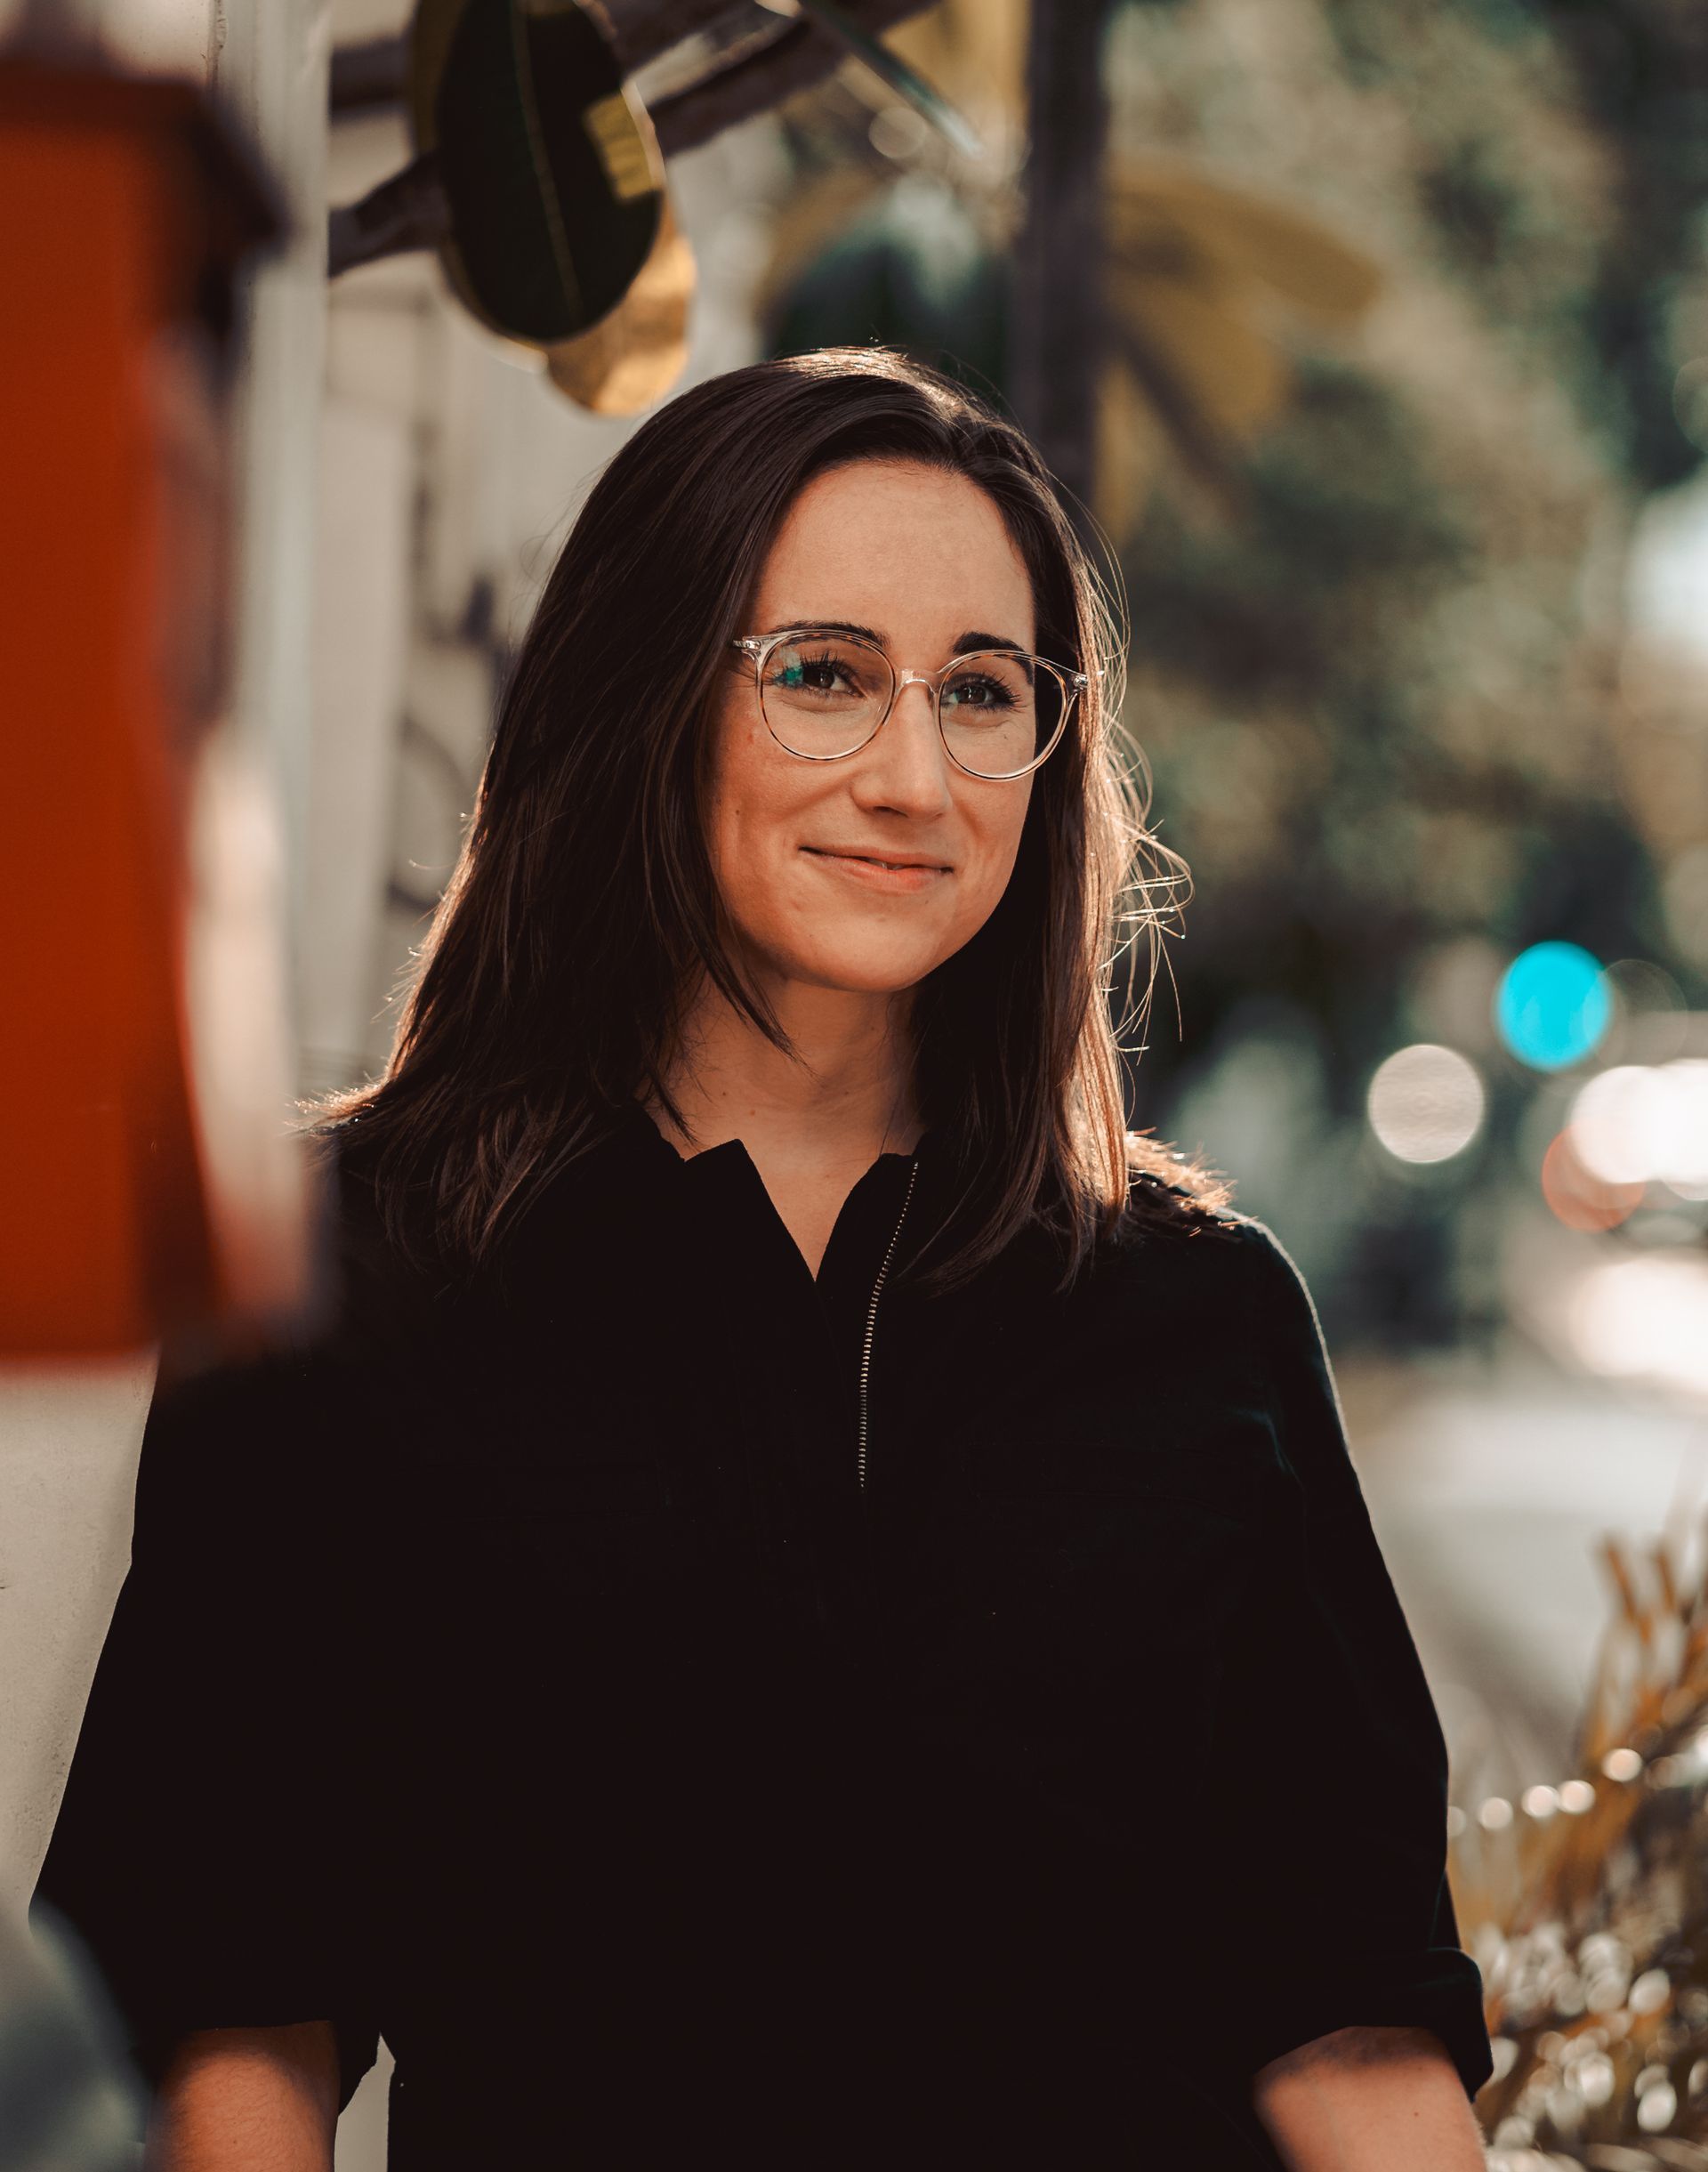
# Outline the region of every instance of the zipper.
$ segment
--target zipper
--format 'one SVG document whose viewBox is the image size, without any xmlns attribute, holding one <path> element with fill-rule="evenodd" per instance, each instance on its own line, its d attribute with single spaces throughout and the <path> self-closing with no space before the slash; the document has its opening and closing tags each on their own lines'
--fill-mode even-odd
<svg viewBox="0 0 1708 2172">
<path fill-rule="evenodd" d="M 857 1456 L 857 1477 L 859 1489 L 864 1491 L 866 1482 L 868 1422 L 868 1392 L 872 1355 L 879 1302 L 916 1183 L 919 1164 L 915 1156 L 911 1167 L 908 1185 L 898 1217 L 875 1280 L 866 1312 L 858 1385 L 858 1425 Z"/>
</svg>

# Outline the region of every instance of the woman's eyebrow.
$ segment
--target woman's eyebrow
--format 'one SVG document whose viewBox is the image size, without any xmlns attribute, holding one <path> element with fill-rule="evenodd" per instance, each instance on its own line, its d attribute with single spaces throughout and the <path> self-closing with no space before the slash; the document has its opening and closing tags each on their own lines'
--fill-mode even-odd
<svg viewBox="0 0 1708 2172">
<path fill-rule="evenodd" d="M 794 618 L 767 631 L 761 638 L 769 638 L 774 635 L 807 631 L 819 631 L 842 634 L 866 640 L 882 648 L 887 648 L 885 637 L 873 628 L 857 624 L 826 618 Z"/>
<path fill-rule="evenodd" d="M 875 629 L 854 623 L 827 619 L 794 618 L 778 626 L 768 630 L 765 636 L 811 629 L 844 634 L 866 640 L 888 651 L 889 644 L 885 636 Z M 1023 644 L 1003 636 L 979 630 L 971 630 L 962 633 L 950 646 L 951 656 L 988 650 L 998 650 L 1017 654 L 1026 653 Z"/>
</svg>

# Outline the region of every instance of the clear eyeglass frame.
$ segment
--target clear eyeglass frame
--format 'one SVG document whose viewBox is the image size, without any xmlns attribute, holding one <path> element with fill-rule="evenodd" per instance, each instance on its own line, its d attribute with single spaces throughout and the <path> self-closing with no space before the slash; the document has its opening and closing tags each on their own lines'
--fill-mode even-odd
<svg viewBox="0 0 1708 2172">
<path fill-rule="evenodd" d="M 736 637 L 729 645 L 753 660 L 755 698 L 768 731 L 777 744 L 796 759 L 812 762 L 844 761 L 870 744 L 885 723 L 905 686 L 916 682 L 931 687 L 935 723 L 947 754 L 958 769 L 981 781 L 1014 781 L 1034 773 L 1057 747 L 1066 731 L 1076 702 L 1091 683 L 1090 674 L 1071 671 L 1045 658 L 1007 650 L 958 654 L 936 671 L 898 670 L 879 645 L 838 629 L 802 625 L 767 634 Z M 890 693 L 875 724 L 857 745 L 831 755 L 806 754 L 779 738 L 764 702 L 764 670 L 769 657 L 778 647 L 815 636 L 858 647 L 875 657 L 890 674 Z M 952 673 L 963 670 L 987 654 L 1011 665 L 1019 661 L 1051 675 L 1060 687 L 1060 713 L 1048 746 L 1020 769 L 995 773 L 973 770 L 956 755 L 945 729 L 941 704 L 942 685 Z"/>
</svg>

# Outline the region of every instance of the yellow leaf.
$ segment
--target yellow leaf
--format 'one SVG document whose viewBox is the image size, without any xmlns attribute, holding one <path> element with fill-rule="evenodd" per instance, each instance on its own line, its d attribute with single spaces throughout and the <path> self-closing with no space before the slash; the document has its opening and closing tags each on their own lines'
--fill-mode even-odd
<svg viewBox="0 0 1708 2172">
<path fill-rule="evenodd" d="M 1367 311 L 1381 288 L 1382 275 L 1374 260 L 1312 214 L 1242 189 L 1175 159 L 1122 159 L 1112 169 L 1108 205 L 1110 242 L 1117 261 L 1130 252 L 1141 253 L 1171 236 L 1186 253 L 1237 279 L 1261 286 L 1285 301 L 1322 318 L 1352 321 Z"/>
<path fill-rule="evenodd" d="M 884 32 L 885 43 L 958 104 L 972 108 L 995 106 L 1016 126 L 1022 120 L 1025 101 L 1025 62 L 1028 14 L 1027 0 L 939 0 L 938 4 Z"/>
<path fill-rule="evenodd" d="M 554 384 L 580 405 L 604 416 L 633 415 L 661 399 L 673 387 L 688 361 L 688 311 L 697 279 L 692 248 L 676 225 L 667 196 L 662 202 L 658 230 L 645 262 L 616 308 L 585 332 L 545 350 L 545 366 Z"/>
<path fill-rule="evenodd" d="M 1273 345 L 1241 313 L 1235 295 L 1185 270 L 1172 273 L 1160 268 L 1140 273 L 1119 272 L 1110 282 L 1109 303 L 1112 315 L 1143 347 L 1213 433 L 1224 439 L 1250 440 L 1284 405 L 1290 381 L 1286 365 Z"/>
<path fill-rule="evenodd" d="M 1117 364 L 1105 369 L 1100 389 L 1096 464 L 1092 509 L 1100 523 L 1118 541 L 1127 540 L 1136 529 L 1162 449 L 1163 437 L 1156 410 L 1143 399 L 1130 371 Z"/>
</svg>

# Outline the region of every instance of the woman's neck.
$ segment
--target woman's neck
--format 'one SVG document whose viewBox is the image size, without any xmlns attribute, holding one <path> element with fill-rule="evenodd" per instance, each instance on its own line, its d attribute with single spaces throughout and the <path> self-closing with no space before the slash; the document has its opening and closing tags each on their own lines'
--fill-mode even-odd
<svg viewBox="0 0 1708 2172">
<path fill-rule="evenodd" d="M 770 991 L 779 1021 L 795 1047 L 794 1056 L 770 1044 L 717 992 L 703 996 L 689 1016 L 681 1056 L 666 1081 L 692 1137 L 683 1134 L 650 1100 L 649 1112 L 678 1151 L 687 1155 L 740 1137 L 761 1165 L 867 1167 L 882 1151 L 911 1151 L 921 1129 L 912 1092 L 911 1067 L 905 1056 L 904 997 L 792 986 Z"/>
</svg>

